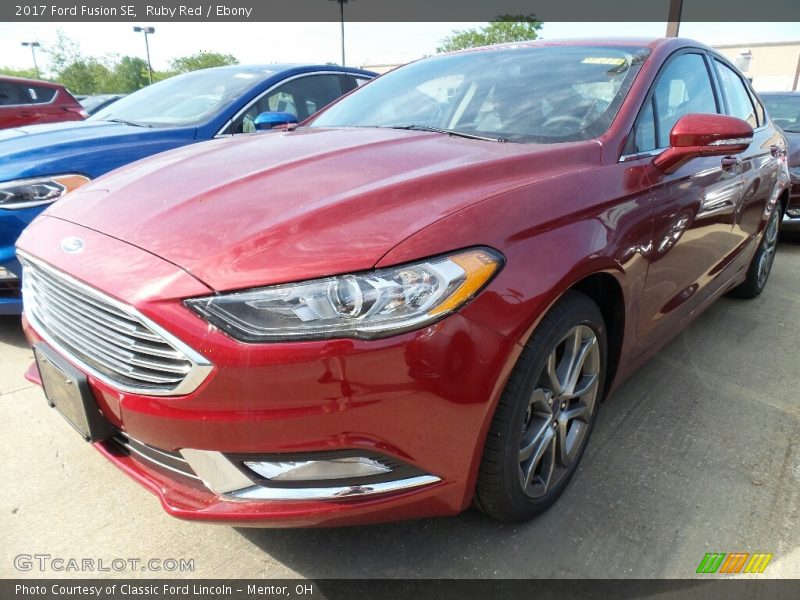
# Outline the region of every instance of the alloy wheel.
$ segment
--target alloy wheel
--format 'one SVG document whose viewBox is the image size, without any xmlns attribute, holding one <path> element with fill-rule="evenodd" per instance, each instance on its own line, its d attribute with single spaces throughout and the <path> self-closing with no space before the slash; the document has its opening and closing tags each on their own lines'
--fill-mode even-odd
<svg viewBox="0 0 800 600">
<path fill-rule="evenodd" d="M 519 480 L 523 490 L 530 498 L 541 498 L 568 473 L 578 454 L 589 429 L 598 393 L 601 363 L 597 336 L 593 329 L 585 325 L 578 325 L 570 330 L 551 350 L 532 391 L 521 430 L 519 448 Z"/>
<path fill-rule="evenodd" d="M 759 288 L 763 288 L 766 284 L 768 278 L 774 261 L 778 238 L 779 222 L 779 212 L 777 209 L 771 217 L 764 234 L 764 240 L 759 259 L 757 280 Z"/>
</svg>

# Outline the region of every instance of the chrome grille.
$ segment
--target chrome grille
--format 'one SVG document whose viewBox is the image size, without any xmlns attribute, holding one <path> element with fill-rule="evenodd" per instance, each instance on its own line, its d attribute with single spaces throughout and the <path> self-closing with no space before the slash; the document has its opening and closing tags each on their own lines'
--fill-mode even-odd
<svg viewBox="0 0 800 600">
<path fill-rule="evenodd" d="M 187 393 L 195 389 L 211 369 L 210 364 L 178 340 L 128 306 L 110 298 L 46 264 L 27 256 L 19 256 L 23 267 L 23 293 L 24 307 L 27 317 L 42 337 L 56 349 L 86 368 L 91 374 L 121 390 L 156 395 L 175 395 Z"/>
</svg>

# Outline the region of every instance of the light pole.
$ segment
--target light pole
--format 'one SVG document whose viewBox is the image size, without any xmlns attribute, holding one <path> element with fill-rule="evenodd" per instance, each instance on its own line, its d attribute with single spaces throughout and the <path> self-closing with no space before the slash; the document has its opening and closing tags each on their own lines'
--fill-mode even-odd
<svg viewBox="0 0 800 600">
<path fill-rule="evenodd" d="M 32 55 L 35 68 L 36 74 L 37 79 L 40 79 L 40 75 L 36 58 L 35 53 L 35 49 L 40 47 L 40 43 L 36 42 L 22 42 L 21 45 L 31 48 Z"/>
<path fill-rule="evenodd" d="M 344 5 L 348 3 L 351 0 L 330 0 L 337 2 L 340 8 L 341 39 L 341 62 L 342 66 L 345 66 L 345 44 L 344 21 Z"/>
<path fill-rule="evenodd" d="M 682 12 L 683 0 L 670 0 L 668 19 L 666 34 L 667 37 L 678 37 L 681 22 Z"/>
<path fill-rule="evenodd" d="M 148 70 L 149 84 L 152 84 L 152 69 L 149 50 L 148 34 L 154 34 L 155 28 L 151 26 L 149 27 L 143 27 L 135 26 L 133 29 L 134 32 L 142 32 L 144 35 L 146 51 Z"/>
</svg>

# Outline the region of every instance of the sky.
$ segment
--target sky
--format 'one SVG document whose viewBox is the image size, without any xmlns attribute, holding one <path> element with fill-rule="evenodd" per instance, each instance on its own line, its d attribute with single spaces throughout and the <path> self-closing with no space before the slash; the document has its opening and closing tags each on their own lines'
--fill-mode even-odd
<svg viewBox="0 0 800 600">
<path fill-rule="evenodd" d="M 280 62 L 326 63 L 340 61 L 340 26 L 338 22 L 311 23 L 178 23 L 155 23 L 156 33 L 150 37 L 151 59 L 155 70 L 167 69 L 170 59 L 203 51 L 212 51 L 233 54 L 243 64 L 260 64 Z M 53 41 L 58 29 L 79 42 L 84 55 L 100 57 L 111 53 L 144 57 L 143 35 L 132 31 L 133 23 L 0 23 L 0 66 L 30 69 L 33 65 L 29 48 L 20 46 L 22 41 L 38 41 L 44 46 Z M 404 63 L 434 52 L 440 41 L 454 30 L 484 25 L 480 23 L 359 23 L 345 23 L 347 63 L 351 66 Z M 800 23 L 683 23 L 679 34 L 708 44 L 751 43 L 766 41 L 800 41 Z M 544 24 L 539 37 L 550 39 L 569 37 L 626 36 L 663 36 L 667 25 L 659 22 L 633 23 L 551 23 Z M 47 55 L 40 51 L 37 56 L 40 68 L 47 73 Z"/>
</svg>

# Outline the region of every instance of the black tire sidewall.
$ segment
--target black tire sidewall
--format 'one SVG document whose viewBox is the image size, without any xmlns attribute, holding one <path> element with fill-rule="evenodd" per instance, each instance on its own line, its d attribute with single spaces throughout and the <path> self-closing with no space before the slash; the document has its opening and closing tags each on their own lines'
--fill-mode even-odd
<svg viewBox="0 0 800 600">
<path fill-rule="evenodd" d="M 527 346 L 530 352 L 519 359 L 525 361 L 523 383 L 518 387 L 510 407 L 503 457 L 503 493 L 509 501 L 509 507 L 513 513 L 518 513 L 518 519 L 527 519 L 543 511 L 556 501 L 568 484 L 582 458 L 592 432 L 603 394 L 607 361 L 606 329 L 601 313 L 596 304 L 583 294 L 573 292 L 563 298 L 548 314 L 531 337 Z M 571 466 L 556 484 L 542 498 L 534 499 L 527 495 L 519 484 L 518 469 L 519 437 L 529 400 L 530 394 L 549 354 L 571 329 L 579 325 L 585 325 L 593 330 L 598 340 L 601 364 L 597 395 L 586 435 Z"/>
</svg>

